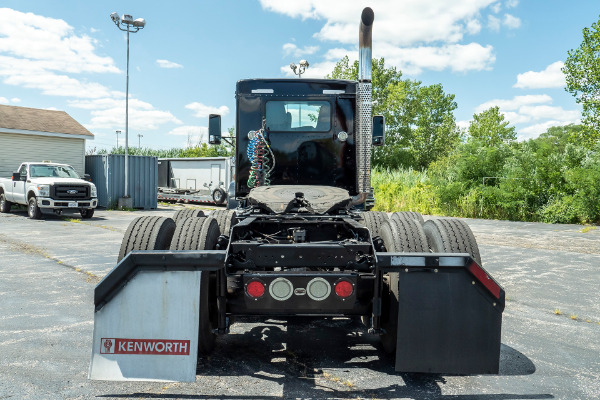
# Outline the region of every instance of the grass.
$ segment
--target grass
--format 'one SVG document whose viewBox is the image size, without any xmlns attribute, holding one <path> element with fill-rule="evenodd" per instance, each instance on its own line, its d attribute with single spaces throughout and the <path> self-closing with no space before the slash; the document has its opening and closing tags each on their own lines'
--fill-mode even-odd
<svg viewBox="0 0 600 400">
<path fill-rule="evenodd" d="M 588 233 L 590 231 L 598 229 L 595 227 L 597 226 L 587 226 L 578 231 L 578 232 L 583 233 Z"/>
</svg>

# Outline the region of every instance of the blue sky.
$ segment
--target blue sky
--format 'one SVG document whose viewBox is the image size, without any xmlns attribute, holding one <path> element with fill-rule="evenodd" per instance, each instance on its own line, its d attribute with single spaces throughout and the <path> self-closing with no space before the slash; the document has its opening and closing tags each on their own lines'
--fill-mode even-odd
<svg viewBox="0 0 600 400">
<path fill-rule="evenodd" d="M 0 104 L 64 110 L 95 134 L 95 140 L 89 141 L 87 147 L 109 148 L 116 144 L 115 130 L 125 130 L 125 75 L 126 37 L 109 18 L 111 12 L 146 18 L 146 28 L 131 36 L 130 87 L 130 145 L 137 146 L 140 133 L 142 146 L 157 148 L 179 147 L 205 140 L 209 113 L 222 113 L 224 129 L 235 125 L 235 84 L 238 79 L 287 77 L 292 75 L 289 64 L 306 58 L 311 64 L 304 76 L 323 77 L 344 54 L 356 59 L 359 16 L 363 7 L 370 6 L 375 12 L 373 55 L 402 70 L 405 77 L 420 80 L 425 84 L 441 83 L 447 93 L 455 93 L 458 108 L 455 114 L 460 125 L 466 127 L 474 114 L 497 104 L 517 129 L 520 140 L 535 137 L 551 126 L 579 122 L 581 108 L 564 89 L 564 79 L 560 70 L 569 50 L 578 47 L 582 40 L 582 29 L 598 20 L 600 4 L 599 0 L 458 0 L 346 1 L 304 0 L 173 1 L 168 3 L 145 1 L 112 1 L 2 0 L 0 4 Z"/>
</svg>

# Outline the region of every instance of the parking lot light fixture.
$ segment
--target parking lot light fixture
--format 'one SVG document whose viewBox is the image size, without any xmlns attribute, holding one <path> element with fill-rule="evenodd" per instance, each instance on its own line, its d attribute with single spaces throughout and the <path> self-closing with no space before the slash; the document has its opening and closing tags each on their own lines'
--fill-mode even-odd
<svg viewBox="0 0 600 400">
<path fill-rule="evenodd" d="M 121 15 L 120 17 L 118 13 L 114 12 L 110 14 L 110 19 L 114 22 L 118 29 L 127 33 L 127 53 L 126 76 L 126 110 L 125 133 L 125 187 L 124 198 L 129 198 L 128 187 L 128 177 L 129 173 L 128 156 L 128 123 L 129 77 L 129 34 L 137 32 L 145 27 L 146 23 L 145 19 L 141 18 L 134 20 L 132 16 L 128 14 Z"/>
</svg>

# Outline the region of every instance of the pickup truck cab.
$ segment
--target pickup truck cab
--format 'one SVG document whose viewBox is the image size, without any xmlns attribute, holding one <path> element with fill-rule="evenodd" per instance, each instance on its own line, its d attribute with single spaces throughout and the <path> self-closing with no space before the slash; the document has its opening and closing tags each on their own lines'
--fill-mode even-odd
<svg viewBox="0 0 600 400">
<path fill-rule="evenodd" d="M 91 218 L 98 203 L 97 196 L 97 190 L 94 184 L 81 178 L 70 165 L 45 162 L 25 162 L 19 167 L 18 172 L 13 173 L 12 178 L 0 178 L 0 212 L 4 213 L 9 212 L 13 203 L 27 206 L 29 218 L 38 219 L 44 214 L 52 213 L 60 214 L 65 210 L 76 210 L 80 212 L 82 218 Z"/>
</svg>

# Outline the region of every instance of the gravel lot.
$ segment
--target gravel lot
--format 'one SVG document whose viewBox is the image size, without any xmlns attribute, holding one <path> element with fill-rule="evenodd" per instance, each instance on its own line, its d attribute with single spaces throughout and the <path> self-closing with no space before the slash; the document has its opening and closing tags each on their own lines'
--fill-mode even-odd
<svg viewBox="0 0 600 400">
<path fill-rule="evenodd" d="M 196 382 L 192 384 L 174 383 L 99 382 L 87 380 L 93 324 L 93 290 L 96 283 L 114 267 L 122 237 L 130 221 L 141 215 L 171 216 L 177 207 L 162 207 L 158 210 L 133 212 L 97 211 L 94 219 L 81 221 L 77 216 L 50 217 L 37 221 L 27 219 L 25 210 L 0 215 L 0 399 L 157 399 L 372 398 L 491 400 L 518 399 L 600 399 L 600 229 L 580 226 L 477 220 L 466 220 L 478 239 L 484 266 L 506 290 L 507 300 L 504 314 L 500 375 L 446 376 L 394 373 L 391 359 L 380 352 L 378 341 L 356 323 L 345 319 L 316 321 L 309 324 L 297 320 L 287 326 L 278 320 L 233 325 L 231 334 L 219 338 L 216 351 L 211 357 L 200 360 Z"/>
</svg>

